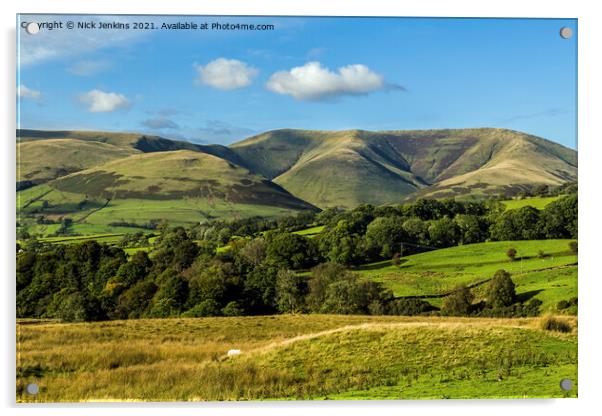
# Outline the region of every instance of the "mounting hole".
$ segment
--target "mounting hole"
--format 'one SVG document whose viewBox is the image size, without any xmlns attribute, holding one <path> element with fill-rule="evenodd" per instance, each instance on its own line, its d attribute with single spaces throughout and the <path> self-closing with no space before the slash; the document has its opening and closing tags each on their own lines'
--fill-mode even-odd
<svg viewBox="0 0 602 416">
<path fill-rule="evenodd" d="M 560 30 L 560 36 L 564 39 L 568 39 L 572 37 L 573 36 L 573 32 L 571 28 L 569 27 L 562 27 Z"/>
<path fill-rule="evenodd" d="M 38 394 L 39 390 L 39 386 L 35 383 L 31 383 L 26 386 L 26 390 L 28 394 L 33 395 L 34 395 Z"/>
<path fill-rule="evenodd" d="M 27 24 L 25 28 L 27 33 L 33 35 L 37 34 L 38 33 L 40 29 L 38 24 L 35 22 L 31 22 Z"/>
<path fill-rule="evenodd" d="M 568 391 L 572 390 L 573 386 L 573 382 L 569 379 L 562 379 L 560 382 L 560 388 L 564 391 Z"/>
</svg>

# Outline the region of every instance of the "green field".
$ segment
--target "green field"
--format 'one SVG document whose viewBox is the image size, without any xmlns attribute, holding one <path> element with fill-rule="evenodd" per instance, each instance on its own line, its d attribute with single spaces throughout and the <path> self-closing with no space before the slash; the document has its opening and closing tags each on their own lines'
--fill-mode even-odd
<svg viewBox="0 0 602 416">
<path fill-rule="evenodd" d="M 318 235 L 324 230 L 325 226 L 321 225 L 323 226 L 317 226 L 308 228 L 294 232 L 292 233 L 295 234 L 302 235 L 306 237 L 313 237 Z"/>
<path fill-rule="evenodd" d="M 165 200 L 141 199 L 124 199 L 107 201 L 99 198 L 90 198 L 86 199 L 84 195 L 60 191 L 45 185 L 40 185 L 17 193 L 17 206 L 21 207 L 17 217 L 19 224 L 31 234 L 37 234 L 46 237 L 56 232 L 61 224 L 38 224 L 35 219 L 40 215 L 59 222 L 61 217 L 70 217 L 74 223 L 69 229 L 69 233 L 85 236 L 132 233 L 142 231 L 146 233 L 152 231 L 142 228 L 110 225 L 117 222 L 122 222 L 142 225 L 154 220 L 168 219 L 171 226 L 190 226 L 216 218 L 225 218 L 235 219 L 255 216 L 274 217 L 291 214 L 296 211 L 284 208 L 253 204 L 232 203 L 220 200 L 209 200 L 201 198 L 185 198 Z M 88 201 L 79 208 L 79 204 L 84 200 Z M 42 208 L 45 200 L 48 207 Z"/>
<path fill-rule="evenodd" d="M 559 380 L 565 377 L 577 382 L 577 318 L 564 318 L 574 328 L 570 334 L 540 330 L 539 319 L 418 318 L 327 315 L 280 315 L 260 317 L 139 320 L 75 324 L 64 324 L 40 321 L 23 321 L 18 324 L 17 400 L 22 402 L 41 401 L 95 401 L 118 400 L 171 401 L 281 399 L 356 399 L 493 398 L 528 397 L 576 397 L 577 391 L 563 392 L 559 387 Z M 37 382 L 41 391 L 36 397 L 24 393 L 25 384 Z M 226 352 L 233 348 L 243 350 L 240 356 L 226 358 Z"/>
<path fill-rule="evenodd" d="M 562 196 L 553 196 L 551 197 L 534 197 L 522 199 L 515 199 L 503 201 L 503 203 L 507 209 L 518 209 L 527 206 L 531 206 L 540 210 L 545 208 L 549 204 L 559 199 Z"/>
<path fill-rule="evenodd" d="M 548 309 L 561 300 L 577 296 L 577 256 L 569 251 L 568 246 L 569 240 L 532 240 L 528 241 L 491 242 L 460 246 L 407 256 L 403 258 L 400 266 L 392 265 L 390 261 L 386 261 L 364 265 L 357 272 L 364 278 L 382 282 L 393 291 L 396 296 L 432 295 L 446 293 L 453 289 L 459 284 L 469 284 L 489 279 L 498 269 L 503 269 L 511 273 L 513 279 L 517 285 L 517 294 L 530 292 L 534 297 L 543 301 L 542 310 Z M 511 246 L 518 251 L 516 260 L 512 261 L 506 256 L 506 252 Z M 542 258 L 537 257 L 540 249 L 546 255 Z M 441 299 L 432 299 L 432 303 L 437 304 Z"/>
</svg>

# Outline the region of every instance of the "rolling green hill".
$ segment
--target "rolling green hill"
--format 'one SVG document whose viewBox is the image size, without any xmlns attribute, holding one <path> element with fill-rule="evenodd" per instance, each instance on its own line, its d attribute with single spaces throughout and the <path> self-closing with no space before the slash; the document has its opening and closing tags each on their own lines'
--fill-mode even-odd
<svg viewBox="0 0 602 416">
<path fill-rule="evenodd" d="M 42 141 L 26 141 L 17 143 L 17 181 L 23 186 L 43 183 L 56 178 L 113 160 L 123 158 L 139 152 L 135 149 L 126 147 L 119 147 L 112 144 L 92 141 L 72 140 L 64 139 L 50 139 Z"/>
<path fill-rule="evenodd" d="M 398 202 L 405 197 L 479 197 L 505 192 L 511 192 L 536 184 L 558 185 L 577 178 L 577 155 L 575 151 L 540 138 L 508 129 L 474 129 L 370 132 L 361 130 L 335 131 L 278 130 L 262 134 L 231 145 L 230 148 L 242 158 L 250 169 L 259 172 L 301 198 L 322 208 L 332 206 L 352 207 L 362 203 L 384 204 Z"/>
<path fill-rule="evenodd" d="M 47 214 L 56 219 L 72 215 L 81 229 L 86 224 L 97 232 L 106 233 L 123 232 L 109 227 L 112 222 L 146 221 L 159 218 L 179 221 L 194 222 L 223 216 L 278 215 L 289 211 L 337 206 L 349 208 L 366 203 L 377 205 L 399 203 L 421 197 L 446 197 L 479 198 L 504 192 L 509 194 L 536 184 L 556 185 L 576 180 L 577 170 L 576 152 L 546 140 L 514 131 L 499 129 L 463 129 L 455 130 L 393 131 L 372 132 L 360 130 L 338 131 L 278 130 L 252 137 L 227 147 L 219 145 L 204 145 L 133 133 L 17 130 L 17 190 L 23 192 L 31 187 L 38 188 L 18 196 L 23 213 L 37 217 Z M 45 232 L 52 232 L 59 225 L 41 224 Z M 117 220 L 102 217 L 107 214 L 118 215 Z"/>
<path fill-rule="evenodd" d="M 445 294 L 452 290 L 459 284 L 469 285 L 491 278 L 497 270 L 503 269 L 511 273 L 513 279 L 517 285 L 517 293 L 524 301 L 533 296 L 543 301 L 542 311 L 553 309 L 559 300 L 567 300 L 577 295 L 577 255 L 569 251 L 568 244 L 570 240 L 527 240 L 523 241 L 506 241 L 471 244 L 432 251 L 404 257 L 400 265 L 392 265 L 390 260 L 363 266 L 357 272 L 364 278 L 382 282 L 394 291 L 395 296 L 419 296 Z M 510 247 L 517 249 L 517 260 L 511 261 L 505 254 Z M 482 295 L 483 286 L 477 286 L 474 290 L 477 295 Z M 440 303 L 441 298 L 427 299 L 434 304 Z M 543 256 L 538 255 L 541 249 Z"/>
<path fill-rule="evenodd" d="M 56 232 L 61 218 L 66 216 L 73 220 L 72 231 L 84 234 L 128 232 L 128 225 L 142 226 L 152 221 L 167 220 L 172 224 L 192 224 L 220 217 L 238 218 L 248 216 L 277 216 L 300 210 L 315 210 L 313 206 L 291 195 L 279 186 L 243 168 L 216 156 L 189 150 L 179 150 L 149 153 L 140 153 L 76 172 L 20 192 L 17 196 L 19 224 L 45 236 Z"/>
</svg>

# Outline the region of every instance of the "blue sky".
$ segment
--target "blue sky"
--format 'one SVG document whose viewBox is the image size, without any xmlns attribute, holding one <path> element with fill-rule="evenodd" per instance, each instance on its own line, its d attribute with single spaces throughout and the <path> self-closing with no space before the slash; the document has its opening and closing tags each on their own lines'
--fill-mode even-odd
<svg viewBox="0 0 602 416">
<path fill-rule="evenodd" d="M 530 133 L 576 148 L 576 20 L 506 19 L 230 17 L 54 16 L 20 15 L 23 22 L 82 21 L 130 23 L 145 21 L 159 26 L 165 22 L 272 24 L 275 30 L 255 31 L 231 30 L 124 30 L 42 29 L 34 36 L 19 28 L 18 121 L 21 128 L 135 131 L 200 142 L 227 144 L 263 131 L 280 128 L 295 128 L 329 130 L 356 129 L 372 130 L 501 127 Z M 559 31 L 564 25 L 572 28 L 575 35 L 570 39 L 560 38 Z"/>
</svg>

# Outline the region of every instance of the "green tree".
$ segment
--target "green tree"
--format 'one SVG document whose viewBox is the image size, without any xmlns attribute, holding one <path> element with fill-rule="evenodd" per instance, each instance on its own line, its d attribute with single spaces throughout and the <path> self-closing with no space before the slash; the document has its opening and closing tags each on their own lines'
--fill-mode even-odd
<svg viewBox="0 0 602 416">
<path fill-rule="evenodd" d="M 432 221 L 428 227 L 428 231 L 430 240 L 430 244 L 436 247 L 447 247 L 456 245 L 460 238 L 460 232 L 455 222 L 451 219 L 447 217 L 440 218 L 442 219 Z"/>
<path fill-rule="evenodd" d="M 277 273 L 276 290 L 276 302 L 279 311 L 283 313 L 295 313 L 302 312 L 304 308 L 304 296 L 305 294 L 304 281 L 291 270 L 283 269 Z"/>
<path fill-rule="evenodd" d="M 488 285 L 487 294 L 488 303 L 492 305 L 495 308 L 505 307 L 513 304 L 516 298 L 515 285 L 511 278 L 509 273 L 504 270 L 499 270 L 495 272 L 494 276 Z"/>
<path fill-rule="evenodd" d="M 398 217 L 379 217 L 375 219 L 368 225 L 365 237 L 368 246 L 376 249 L 381 257 L 390 258 L 395 251 L 397 244 L 403 241 L 406 237 L 402 222 L 402 218 Z"/>
<path fill-rule="evenodd" d="M 287 267 L 295 269 L 310 267 L 315 263 L 316 253 L 311 241 L 300 235 L 289 233 L 278 233 L 267 241 L 267 258 L 275 263 L 281 264 Z"/>
<path fill-rule="evenodd" d="M 472 302 L 474 297 L 469 288 L 464 285 L 460 285 L 450 294 L 444 298 L 441 309 L 441 314 L 448 316 L 467 316 L 470 314 Z"/>
</svg>

